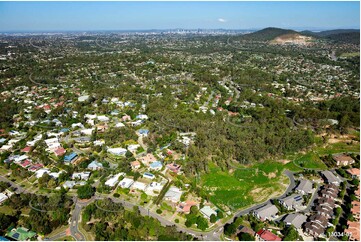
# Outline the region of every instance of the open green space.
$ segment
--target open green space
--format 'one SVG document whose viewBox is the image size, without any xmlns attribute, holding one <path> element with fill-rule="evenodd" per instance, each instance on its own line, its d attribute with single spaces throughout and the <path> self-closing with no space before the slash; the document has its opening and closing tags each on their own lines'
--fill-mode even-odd
<svg viewBox="0 0 361 242">
<path fill-rule="evenodd" d="M 358 52 L 352 52 L 348 53 L 343 53 L 339 56 L 342 57 L 353 57 L 360 56 L 360 53 Z"/>
<path fill-rule="evenodd" d="M 297 158 L 293 161 L 295 165 L 297 165 L 303 168 L 314 169 L 320 170 L 327 169 L 327 167 L 322 161 L 317 153 L 313 152 L 310 152 Z"/>
<path fill-rule="evenodd" d="M 210 195 L 210 201 L 221 208 L 227 207 L 232 210 L 236 210 L 242 208 L 264 201 L 270 197 L 275 196 L 282 193 L 286 186 L 284 176 L 281 174 L 285 166 L 281 163 L 269 161 L 264 161 L 266 162 L 256 164 L 251 167 L 247 167 L 236 169 L 231 175 L 227 172 L 221 171 L 222 170 L 211 163 L 210 168 L 211 172 L 202 176 L 202 186 Z"/>
</svg>

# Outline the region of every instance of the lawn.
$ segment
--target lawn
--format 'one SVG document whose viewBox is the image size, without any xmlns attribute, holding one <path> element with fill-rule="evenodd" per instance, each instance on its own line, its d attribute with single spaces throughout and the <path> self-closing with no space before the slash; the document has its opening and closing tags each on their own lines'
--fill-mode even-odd
<svg viewBox="0 0 361 242">
<path fill-rule="evenodd" d="M 287 185 L 288 179 L 284 179 L 282 173 L 284 165 L 281 163 L 269 161 L 264 161 L 266 162 L 256 164 L 251 167 L 247 167 L 236 169 L 232 174 L 222 171 L 212 163 L 210 166 L 211 173 L 202 175 L 202 186 L 210 195 L 210 200 L 216 205 L 221 208 L 229 207 L 232 210 L 236 210 L 247 207 L 255 203 L 258 203 L 266 200 L 271 196 L 276 196 L 282 193 L 288 184 Z"/>
<path fill-rule="evenodd" d="M 311 152 L 308 153 L 300 156 L 294 160 L 294 164 L 299 166 L 303 168 L 314 169 L 318 170 L 322 170 L 327 169 L 327 167 L 322 161 L 317 153 L 311 151 Z"/>
</svg>

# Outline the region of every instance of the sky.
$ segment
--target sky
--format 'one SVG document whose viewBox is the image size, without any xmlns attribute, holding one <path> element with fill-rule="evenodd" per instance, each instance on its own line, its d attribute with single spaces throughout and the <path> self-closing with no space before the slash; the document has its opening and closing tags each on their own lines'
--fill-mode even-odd
<svg viewBox="0 0 361 242">
<path fill-rule="evenodd" d="M 360 28 L 360 1 L 346 2 L 335 2 L 330 2 L 0 2 L 0 31 L 77 31 L 122 30 L 171 29 L 177 28 L 194 29 L 215 29 L 219 28 L 228 29 L 258 29 L 269 27 L 289 28 L 297 30 L 319 30 L 343 28 Z"/>
</svg>

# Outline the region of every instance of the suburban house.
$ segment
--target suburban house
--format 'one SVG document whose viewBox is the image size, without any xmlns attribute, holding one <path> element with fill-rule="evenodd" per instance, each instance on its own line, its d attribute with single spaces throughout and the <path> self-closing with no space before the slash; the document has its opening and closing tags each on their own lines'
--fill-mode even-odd
<svg viewBox="0 0 361 242">
<path fill-rule="evenodd" d="M 27 146 L 20 151 L 24 153 L 29 153 L 31 151 L 31 147 L 29 146 Z"/>
<path fill-rule="evenodd" d="M 161 170 L 163 166 L 162 162 L 158 161 L 154 162 L 149 165 L 149 167 L 151 170 L 157 170 L 155 171 Z"/>
<path fill-rule="evenodd" d="M 149 130 L 147 129 L 139 129 L 138 132 L 139 136 L 143 137 L 147 137 L 149 133 Z"/>
<path fill-rule="evenodd" d="M 64 156 L 64 161 L 66 164 L 73 163 L 77 160 L 78 156 L 78 154 L 74 152 L 71 153 L 71 154 Z"/>
<path fill-rule="evenodd" d="M 351 241 L 360 241 L 360 221 L 355 222 L 349 221 L 347 221 L 347 225 L 348 227 L 349 228 L 345 229 L 345 233 L 346 233 L 350 234 L 349 239 Z"/>
<path fill-rule="evenodd" d="M 96 170 L 100 170 L 103 169 L 103 164 L 95 160 L 91 162 L 87 167 L 87 169 L 94 170 L 92 171 Z"/>
<path fill-rule="evenodd" d="M 256 237 L 261 241 L 281 241 L 281 238 L 271 232 L 267 230 L 262 229 L 260 230 L 256 233 Z"/>
<path fill-rule="evenodd" d="M 106 150 L 110 153 L 114 155 L 120 156 L 121 155 L 125 155 L 127 151 L 128 150 L 120 147 L 118 148 L 109 148 Z"/>
<path fill-rule="evenodd" d="M 129 144 L 127 148 L 130 152 L 135 153 L 140 146 L 139 144 L 131 144 L 130 146 Z"/>
<path fill-rule="evenodd" d="M 163 188 L 165 184 L 166 183 L 162 183 L 152 182 L 146 187 L 145 192 L 146 194 L 152 196 L 157 196 L 159 193 Z"/>
<path fill-rule="evenodd" d="M 297 191 L 295 192 L 301 193 L 303 195 L 307 194 L 312 193 L 312 182 L 308 180 L 302 179 L 298 185 L 295 190 Z"/>
<path fill-rule="evenodd" d="M 139 161 L 134 161 L 130 163 L 133 170 L 134 169 L 139 169 L 141 165 Z"/>
<path fill-rule="evenodd" d="M 144 178 L 153 179 L 155 178 L 155 175 L 151 173 L 147 172 L 146 171 L 143 175 Z"/>
<path fill-rule="evenodd" d="M 347 171 L 352 177 L 353 178 L 360 178 L 360 169 L 356 168 L 350 168 L 352 169 L 347 169 Z"/>
<path fill-rule="evenodd" d="M 337 186 L 339 186 L 341 182 L 341 179 L 333 174 L 331 171 L 324 171 L 320 173 L 323 175 L 325 182 L 336 185 Z"/>
<path fill-rule="evenodd" d="M 183 192 L 178 188 L 174 186 L 173 187 L 172 185 L 166 193 L 164 197 L 164 199 L 170 201 L 174 203 L 178 203 L 180 200 L 180 198 Z"/>
<path fill-rule="evenodd" d="M 350 165 L 356 162 L 355 161 L 355 160 L 351 157 L 347 155 L 343 154 L 336 154 L 332 156 L 334 160 L 335 161 L 337 166 L 345 166 Z"/>
<path fill-rule="evenodd" d="M 8 195 L 7 197 L 4 193 L 0 193 L 0 205 L 6 200 L 8 199 Z"/>
<path fill-rule="evenodd" d="M 135 181 L 131 187 L 131 189 L 136 189 L 141 191 L 145 191 L 145 190 L 147 186 L 148 185 L 142 182 Z"/>
<path fill-rule="evenodd" d="M 210 218 L 213 213 L 216 217 L 217 213 L 217 212 L 210 208 L 210 206 L 204 206 L 203 208 L 199 210 L 202 215 L 208 219 L 210 219 Z"/>
<path fill-rule="evenodd" d="M 65 181 L 62 186 L 66 189 L 68 188 L 71 189 L 76 185 L 76 182 L 74 181 Z"/>
<path fill-rule="evenodd" d="M 276 214 L 280 211 L 278 209 L 275 205 L 269 204 L 265 205 L 264 206 L 253 211 L 253 213 L 258 219 L 263 220 L 271 220 L 275 218 L 276 218 Z"/>
<path fill-rule="evenodd" d="M 148 165 L 153 162 L 157 161 L 157 160 L 153 154 L 149 153 L 148 152 L 145 156 L 140 158 L 141 162 L 145 165 Z"/>
<path fill-rule="evenodd" d="M 140 114 L 136 116 L 136 120 L 137 119 L 145 120 L 148 119 L 148 116 L 144 114 Z"/>
<path fill-rule="evenodd" d="M 322 189 L 320 192 L 320 193 L 322 197 L 334 199 L 337 198 L 337 197 L 339 190 L 337 186 L 333 184 L 326 184 Z"/>
<path fill-rule="evenodd" d="M 90 172 L 80 172 L 78 173 L 73 173 L 72 178 L 73 180 L 77 179 L 79 180 L 83 180 L 87 181 L 89 178 L 91 174 Z"/>
<path fill-rule="evenodd" d="M 351 211 L 353 215 L 353 217 L 357 220 L 361 219 L 360 218 L 360 202 L 359 200 L 357 201 L 352 201 L 352 206 Z"/>
<path fill-rule="evenodd" d="M 279 199 L 280 204 L 284 206 L 287 210 L 293 210 L 291 209 L 297 210 L 301 205 L 302 207 L 303 200 L 302 196 L 297 194 L 293 194 L 289 196 L 281 199 Z"/>
<path fill-rule="evenodd" d="M 325 230 L 320 224 L 313 222 L 307 222 L 305 225 L 305 232 L 314 237 L 318 237 L 323 234 L 324 234 Z"/>
<path fill-rule="evenodd" d="M 175 173 L 178 173 L 180 170 L 181 166 L 174 163 L 170 164 L 168 164 L 167 163 L 166 168 Z"/>
<path fill-rule="evenodd" d="M 187 202 L 183 202 L 179 203 L 178 208 L 177 206 L 177 211 L 180 212 L 187 214 L 190 212 L 190 208 L 193 206 L 197 206 L 198 204 L 197 202 L 193 201 L 185 201 Z"/>
<path fill-rule="evenodd" d="M 310 222 L 316 223 L 320 226 L 325 229 L 328 225 L 328 221 L 327 217 L 324 216 L 319 214 L 315 214 L 309 217 L 309 219 Z"/>
<path fill-rule="evenodd" d="M 126 174 L 122 173 L 118 173 L 120 174 L 117 174 L 112 177 L 105 182 L 105 185 L 112 187 L 113 187 L 117 184 L 120 177 Z"/>
<path fill-rule="evenodd" d="M 318 215 L 321 215 L 327 218 L 328 219 L 330 219 L 332 217 L 333 213 L 333 207 L 330 206 L 326 204 L 320 204 L 322 205 L 318 205 L 315 207 L 315 211 L 316 211 Z"/>
<path fill-rule="evenodd" d="M 120 181 L 118 185 L 119 186 L 122 188 L 130 188 L 130 187 L 134 182 L 134 180 L 129 178 L 122 178 L 124 179 Z"/>
<path fill-rule="evenodd" d="M 55 155 L 59 157 L 59 156 L 63 156 L 66 152 L 66 148 L 65 150 L 63 147 L 59 147 L 54 150 Z"/>
<path fill-rule="evenodd" d="M 288 214 L 284 219 L 284 221 L 287 226 L 291 226 L 292 225 L 297 229 L 301 229 L 303 224 L 306 222 L 307 218 L 308 217 L 304 215 L 299 213 L 295 213 L 293 214 Z"/>
</svg>

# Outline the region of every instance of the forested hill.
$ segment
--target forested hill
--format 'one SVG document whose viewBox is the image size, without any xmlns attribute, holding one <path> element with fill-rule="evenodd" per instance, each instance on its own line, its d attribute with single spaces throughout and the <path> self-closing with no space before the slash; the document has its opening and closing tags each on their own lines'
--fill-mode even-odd
<svg viewBox="0 0 361 242">
<path fill-rule="evenodd" d="M 243 35 L 242 38 L 243 39 L 248 40 L 265 41 L 269 41 L 274 39 L 280 36 L 288 34 L 294 34 L 299 33 L 293 30 L 283 29 L 279 28 L 269 27 L 252 33 Z"/>
<path fill-rule="evenodd" d="M 248 34 L 246 34 L 241 37 L 243 40 L 264 41 L 269 41 L 273 40 L 278 37 L 292 34 L 296 34 L 308 36 L 318 38 L 331 40 L 331 41 L 347 43 L 358 44 L 360 43 L 360 35 L 359 37 L 360 31 L 357 29 L 342 29 L 330 30 L 318 32 L 308 31 L 309 30 L 298 32 L 293 30 L 270 27 Z"/>
<path fill-rule="evenodd" d="M 302 31 L 301 33 L 305 35 L 321 38 L 324 38 L 333 41 L 341 43 L 344 42 L 342 43 L 360 44 L 360 30 L 356 29 L 338 29 L 334 30 L 330 30 L 318 32 L 306 31 Z"/>
</svg>

